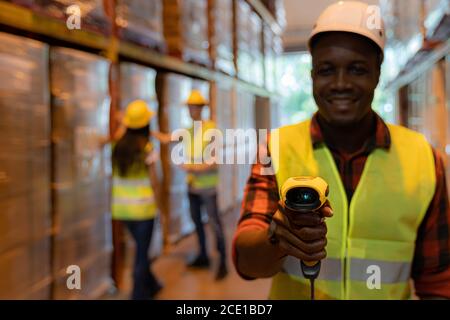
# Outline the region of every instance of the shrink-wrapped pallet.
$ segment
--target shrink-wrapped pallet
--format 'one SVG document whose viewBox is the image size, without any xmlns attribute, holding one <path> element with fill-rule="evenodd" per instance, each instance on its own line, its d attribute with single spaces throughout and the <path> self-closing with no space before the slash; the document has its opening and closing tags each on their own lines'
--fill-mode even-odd
<svg viewBox="0 0 450 320">
<path fill-rule="evenodd" d="M 48 56 L 48 47 L 40 42 L 16 36 L 0 33 L 0 107 L 0 142 L 2 149 L 0 158 L 0 299 L 32 299 L 37 296 L 44 299 L 50 298 L 48 287 L 51 281 L 50 262 L 50 242 L 51 222 L 50 199 L 50 113 L 47 66 Z"/>
<path fill-rule="evenodd" d="M 163 11 L 162 0 L 117 0 L 116 9 L 116 20 L 115 22 L 118 28 L 118 34 L 121 39 L 139 44 L 148 47 L 157 49 L 161 51 L 165 50 L 162 15 Z"/>
<path fill-rule="evenodd" d="M 263 40 L 264 44 L 263 43 L 264 49 L 264 66 L 265 72 L 264 70 L 265 80 L 265 86 L 269 91 L 274 92 L 276 85 L 276 75 L 275 62 L 277 58 L 274 47 L 274 33 L 268 25 L 264 24 L 263 29 L 264 36 Z"/>
<path fill-rule="evenodd" d="M 235 177 L 236 199 L 238 203 L 242 200 L 244 189 L 251 170 L 251 162 L 253 162 L 256 150 L 256 141 L 253 139 L 246 139 L 246 143 L 237 143 L 235 149 L 238 158 L 241 158 L 241 163 L 236 164 L 235 169 Z M 236 127 L 244 130 L 255 129 L 255 96 L 252 94 L 243 90 L 237 90 L 237 98 L 235 118 Z"/>
<path fill-rule="evenodd" d="M 251 73 L 251 82 L 256 85 L 260 86 L 264 86 L 264 60 L 262 42 L 263 33 L 262 30 L 262 20 L 256 12 L 252 12 L 249 18 L 250 27 L 251 33 L 251 39 L 250 37 L 251 45 L 252 66 Z"/>
<path fill-rule="evenodd" d="M 235 27 L 236 37 L 236 44 L 238 77 L 250 83 L 260 86 L 264 85 L 264 74 L 262 38 L 262 21 L 258 14 L 252 10 L 252 7 L 244 0 L 238 0 L 235 4 L 236 23 Z"/>
<path fill-rule="evenodd" d="M 226 164 L 226 158 L 227 154 L 231 154 L 235 150 L 235 146 L 232 142 L 227 140 L 226 137 L 227 130 L 234 128 L 233 115 L 233 96 L 235 91 L 232 85 L 221 84 L 217 83 L 214 87 L 216 98 L 216 108 L 217 128 L 222 132 L 223 138 L 223 156 L 222 160 L 223 164 L 220 165 L 218 170 L 219 174 L 218 195 L 218 203 L 219 211 L 222 213 L 226 212 L 236 207 L 234 181 L 234 164 Z"/>
<path fill-rule="evenodd" d="M 180 58 L 189 62 L 193 62 L 210 67 L 211 62 L 209 55 L 208 26 L 208 15 L 207 6 L 208 0 L 163 0 L 163 15 L 164 33 L 169 54 Z"/>
<path fill-rule="evenodd" d="M 210 54 L 214 68 L 230 75 L 235 75 L 233 44 L 233 0 L 208 0 L 209 10 L 208 9 L 209 16 L 209 32 Z"/>
<path fill-rule="evenodd" d="M 235 51 L 237 56 L 236 59 L 237 74 L 239 78 L 248 82 L 252 82 L 252 64 L 253 66 L 251 47 L 251 31 L 250 20 L 249 18 L 252 12 L 252 9 L 248 3 L 244 0 L 236 0 L 235 3 L 235 28 L 236 46 Z"/>
<path fill-rule="evenodd" d="M 108 263 L 111 249 L 110 203 L 110 182 L 111 168 L 109 147 L 101 147 L 100 141 L 109 134 L 109 106 L 108 81 L 109 63 L 104 59 L 94 55 L 66 48 L 52 48 L 51 53 L 51 82 L 52 104 L 53 177 L 54 223 L 55 230 L 54 241 L 53 270 L 56 283 L 53 294 L 56 299 L 81 298 L 91 298 L 90 290 L 98 294 L 109 284 L 109 271 L 105 270 L 96 277 L 83 277 L 84 291 L 77 293 L 57 285 L 66 277 L 66 268 L 71 265 L 79 266 L 83 275 L 89 270 L 98 268 L 97 264 L 100 256 Z"/>
</svg>

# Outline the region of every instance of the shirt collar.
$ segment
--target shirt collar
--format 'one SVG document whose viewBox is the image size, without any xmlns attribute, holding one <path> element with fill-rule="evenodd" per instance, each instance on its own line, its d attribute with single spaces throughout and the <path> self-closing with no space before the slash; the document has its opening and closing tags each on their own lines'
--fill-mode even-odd
<svg viewBox="0 0 450 320">
<path fill-rule="evenodd" d="M 368 139 L 365 144 L 365 149 L 371 151 L 377 148 L 380 148 L 388 150 L 391 144 L 391 138 L 389 130 L 386 124 L 378 114 L 374 111 L 376 124 L 376 128 L 374 132 Z M 310 130 L 311 140 L 314 148 L 316 148 L 321 144 L 326 142 L 317 119 L 319 114 L 315 113 L 311 120 Z"/>
</svg>

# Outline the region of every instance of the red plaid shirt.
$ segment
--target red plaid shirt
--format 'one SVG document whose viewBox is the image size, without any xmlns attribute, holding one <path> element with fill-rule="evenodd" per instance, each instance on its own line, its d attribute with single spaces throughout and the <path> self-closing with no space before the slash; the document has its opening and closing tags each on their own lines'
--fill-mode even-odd
<svg viewBox="0 0 450 320">
<path fill-rule="evenodd" d="M 416 295 L 420 297 L 427 297 L 432 296 L 450 298 L 450 214 L 444 166 L 442 156 L 433 149 L 436 172 L 436 190 L 425 217 L 418 231 L 412 270 L 412 276 L 415 285 Z M 272 216 L 277 209 L 279 198 L 277 182 L 274 175 L 260 175 L 261 168 L 265 165 L 258 163 L 253 166 L 246 186 L 238 228 L 235 234 L 235 238 L 241 231 L 257 228 L 268 228 Z M 331 146 L 327 144 L 332 153 L 349 199 L 350 200 L 360 179 L 368 155 L 376 148 L 382 148 L 389 149 L 391 142 L 390 134 L 386 125 L 380 117 L 376 114 L 376 130 L 365 143 L 361 150 L 352 154 L 346 154 L 340 153 Z M 321 130 L 315 114 L 312 119 L 310 130 L 313 148 L 325 142 Z M 234 243 L 233 246 L 233 259 L 236 266 L 237 264 Z"/>
</svg>

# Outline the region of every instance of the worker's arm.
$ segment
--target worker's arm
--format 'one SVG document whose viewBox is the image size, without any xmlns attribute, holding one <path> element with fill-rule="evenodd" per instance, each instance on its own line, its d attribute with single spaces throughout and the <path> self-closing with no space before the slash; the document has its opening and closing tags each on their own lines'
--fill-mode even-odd
<svg viewBox="0 0 450 320">
<path fill-rule="evenodd" d="M 299 214 L 281 208 L 277 210 L 272 219 L 273 226 L 260 229 L 250 229 L 241 231 L 235 240 L 237 263 L 237 268 L 241 274 L 251 278 L 259 278 L 272 277 L 281 270 L 285 257 L 289 255 L 304 261 L 318 261 L 324 259 L 326 255 L 325 247 L 327 243 L 326 236 L 327 230 L 324 217 L 332 217 L 331 207 L 325 206 L 317 213 L 312 212 Z M 273 232 L 272 236 L 275 241 L 270 241 L 269 236 L 269 228 L 273 228 Z"/>
<path fill-rule="evenodd" d="M 151 135 L 160 141 L 160 143 L 165 144 L 169 144 L 173 142 L 180 142 L 177 140 L 172 140 L 171 135 L 171 134 L 158 131 L 151 131 Z"/>
<path fill-rule="evenodd" d="M 412 269 L 412 277 L 414 281 L 416 294 L 420 299 L 450 299 L 450 211 L 446 180 L 444 161 L 442 155 L 434 149 L 436 176 L 436 188 L 434 196 L 418 232 Z"/>
</svg>

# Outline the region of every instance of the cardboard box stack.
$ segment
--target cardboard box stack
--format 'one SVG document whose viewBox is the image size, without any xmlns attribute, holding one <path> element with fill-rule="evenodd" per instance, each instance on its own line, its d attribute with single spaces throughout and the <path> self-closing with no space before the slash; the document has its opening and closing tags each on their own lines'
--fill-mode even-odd
<svg viewBox="0 0 450 320">
<path fill-rule="evenodd" d="M 110 35 L 112 31 L 112 27 L 111 14 L 108 14 L 110 9 L 111 3 L 110 1 L 98 0 L 83 0 L 75 2 L 71 0 L 32 0 L 32 6 L 33 10 L 46 15 L 66 22 L 69 16 L 70 16 L 78 12 L 76 11 L 68 11 L 68 8 L 75 4 L 80 11 L 81 28 L 84 30 L 88 29 L 95 32 L 107 35 Z"/>
<path fill-rule="evenodd" d="M 0 275 L 0 299 L 49 299 L 51 280 L 50 260 L 51 226 L 50 191 L 50 111 L 47 74 L 48 48 L 45 44 L 33 40 L 0 33 L 0 107 L 0 142 L 2 149 L 0 156 Z"/>
<path fill-rule="evenodd" d="M 163 221 L 165 233 L 165 241 L 170 243 L 178 240 L 183 236 L 193 231 L 194 227 L 190 217 L 189 204 L 187 193 L 186 174 L 173 162 L 171 157 L 172 151 L 178 144 L 161 145 L 161 158 L 163 166 L 164 178 L 163 189 L 165 213 Z M 192 80 L 187 77 L 170 73 L 159 73 L 157 78 L 158 96 L 160 107 L 160 128 L 162 132 L 170 133 L 181 128 L 187 128 L 191 123 L 187 107 L 184 104 L 189 94 L 191 86 Z"/>
<path fill-rule="evenodd" d="M 106 60 L 91 54 L 64 48 L 53 48 L 50 55 L 51 73 L 53 165 L 53 213 L 55 233 L 53 243 L 53 269 L 55 282 L 53 296 L 57 299 L 78 298 L 89 299 L 99 297 L 110 285 L 110 259 L 111 243 L 110 210 L 110 189 L 111 171 L 109 147 L 100 147 L 99 138 L 108 136 L 109 112 L 108 78 L 109 64 Z M 67 267 L 73 265 L 79 266 L 83 278 L 81 290 L 68 290 L 66 285 Z"/>
<path fill-rule="evenodd" d="M 208 26 L 208 0 L 163 0 L 163 15 L 164 33 L 167 44 L 169 54 L 180 58 L 186 61 L 196 63 L 207 66 L 211 66 L 211 61 L 209 55 Z"/>
<path fill-rule="evenodd" d="M 232 0 L 208 0 L 209 10 L 209 31 L 210 53 L 214 68 L 230 75 L 235 75 L 233 43 L 233 5 Z"/>
<path fill-rule="evenodd" d="M 165 48 L 163 30 L 163 20 L 162 22 L 163 9 L 162 0 L 117 0 L 116 9 L 116 24 L 118 28 L 118 34 L 121 39 L 159 50 L 164 52 Z"/>
<path fill-rule="evenodd" d="M 146 101 L 152 110 L 158 115 L 158 103 L 156 93 L 155 83 L 156 71 L 153 69 L 133 63 L 124 62 L 120 64 L 120 108 L 123 113 L 127 105 L 134 100 L 139 99 Z M 163 248 L 162 237 L 162 233 L 160 221 L 160 215 L 158 215 L 155 222 L 153 232 L 150 251 L 150 256 L 155 257 L 161 254 Z M 159 131 L 159 125 L 158 116 L 155 116 L 150 123 L 151 130 Z M 161 160 L 156 164 L 158 177 L 162 182 L 162 169 Z M 150 140 L 156 150 L 160 152 L 160 146 L 158 140 L 154 138 Z"/>
</svg>

